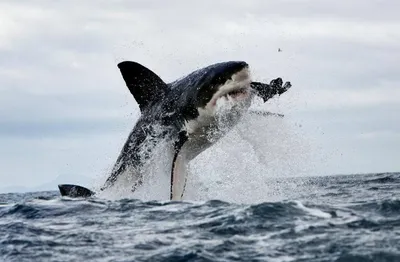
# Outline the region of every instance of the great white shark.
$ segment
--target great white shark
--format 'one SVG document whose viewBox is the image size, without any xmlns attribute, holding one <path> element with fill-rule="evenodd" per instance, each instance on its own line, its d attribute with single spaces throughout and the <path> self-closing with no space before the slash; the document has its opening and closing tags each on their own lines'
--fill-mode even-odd
<svg viewBox="0 0 400 262">
<path fill-rule="evenodd" d="M 254 97 L 258 96 L 265 102 L 275 96 L 285 93 L 291 86 L 290 82 L 283 83 L 281 78 L 273 79 L 269 84 L 252 81 L 249 66 L 245 61 L 232 61 L 213 64 L 197 70 L 182 78 L 170 83 L 166 83 L 156 74 L 141 64 L 131 61 L 125 61 L 117 64 L 127 87 L 139 106 L 141 114 L 123 147 L 119 156 L 110 174 L 100 190 L 105 190 L 112 187 L 122 174 L 128 173 L 132 182 L 132 191 L 136 190 L 143 182 L 143 167 L 147 160 L 151 158 L 159 142 L 164 139 L 170 142 L 173 154 L 170 175 L 170 200 L 181 200 L 184 194 L 187 178 L 187 166 L 190 161 L 221 138 L 239 122 L 241 118 L 248 110 Z M 59 185 L 60 195 L 74 197 L 86 197 L 94 195 L 94 191 L 75 185 Z"/>
</svg>

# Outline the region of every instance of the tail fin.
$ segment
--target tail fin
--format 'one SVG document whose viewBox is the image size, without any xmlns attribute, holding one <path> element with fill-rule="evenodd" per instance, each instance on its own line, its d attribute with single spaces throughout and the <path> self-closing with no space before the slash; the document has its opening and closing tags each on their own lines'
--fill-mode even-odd
<svg viewBox="0 0 400 262">
<path fill-rule="evenodd" d="M 67 196 L 73 198 L 77 198 L 81 197 L 83 198 L 92 196 L 96 193 L 84 187 L 76 185 L 68 184 L 60 184 L 62 185 L 58 185 L 59 190 L 61 194 L 61 196 Z"/>
</svg>

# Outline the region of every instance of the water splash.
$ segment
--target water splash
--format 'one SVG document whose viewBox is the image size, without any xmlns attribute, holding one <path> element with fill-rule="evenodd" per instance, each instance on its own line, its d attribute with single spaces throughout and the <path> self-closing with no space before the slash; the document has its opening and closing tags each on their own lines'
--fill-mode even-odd
<svg viewBox="0 0 400 262">
<path fill-rule="evenodd" d="M 152 200 L 169 200 L 170 178 L 171 165 L 174 153 L 171 141 L 164 139 L 157 142 L 157 145 L 154 151 L 154 155 L 145 162 L 141 170 L 143 175 L 143 183 L 132 193 L 132 186 L 136 180 L 129 171 L 122 174 L 120 176 L 113 186 L 103 192 L 100 192 L 98 196 L 102 198 L 110 199 L 135 198 L 147 201 Z"/>
<path fill-rule="evenodd" d="M 278 178 L 292 176 L 305 176 L 314 172 L 312 146 L 294 126 L 284 118 L 246 113 L 235 127 L 211 147 L 207 149 L 189 163 L 188 182 L 183 200 L 193 200 L 198 201 L 216 199 L 241 203 L 253 203 L 274 200 L 274 193 L 280 185 L 273 184 L 270 178 Z M 132 178 L 127 174 L 121 177 L 114 187 L 106 192 L 101 192 L 100 197 L 115 199 L 126 198 L 138 198 L 144 200 L 169 200 L 170 174 L 173 151 L 172 144 L 166 140 L 158 143 L 154 156 L 148 161 L 143 173 L 144 180 L 142 186 L 133 193 L 131 189 L 133 184 Z"/>
<path fill-rule="evenodd" d="M 306 175 L 310 172 L 311 149 L 309 144 L 296 132 L 290 126 L 284 119 L 276 117 L 269 117 L 247 114 L 237 126 L 222 139 L 191 162 L 186 199 L 204 200 L 209 199 L 218 199 L 243 203 L 251 203 L 271 200 L 268 191 L 274 190 L 270 178 Z"/>
</svg>

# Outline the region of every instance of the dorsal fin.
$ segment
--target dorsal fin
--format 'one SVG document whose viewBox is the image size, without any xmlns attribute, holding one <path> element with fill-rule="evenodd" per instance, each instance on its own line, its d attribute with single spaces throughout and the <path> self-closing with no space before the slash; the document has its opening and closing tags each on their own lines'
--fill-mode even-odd
<svg viewBox="0 0 400 262">
<path fill-rule="evenodd" d="M 138 63 L 130 61 L 125 61 L 118 64 L 118 68 L 119 68 L 129 90 L 134 97 L 142 111 L 153 101 L 160 99 L 165 93 L 168 87 L 166 83 L 157 75 L 153 72 L 147 68 L 143 66 Z"/>
</svg>

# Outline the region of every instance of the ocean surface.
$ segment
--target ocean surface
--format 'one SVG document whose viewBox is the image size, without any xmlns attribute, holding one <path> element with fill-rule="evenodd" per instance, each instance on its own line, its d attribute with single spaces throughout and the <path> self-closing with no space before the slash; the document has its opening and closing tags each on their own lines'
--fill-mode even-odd
<svg viewBox="0 0 400 262">
<path fill-rule="evenodd" d="M 227 202 L 218 200 L 174 202 L 164 201 L 142 201 L 135 199 L 107 200 L 94 198 L 90 199 L 77 199 L 61 198 L 57 191 L 19 194 L 0 194 L 0 261 L 229 261 L 400 261 L 400 173 L 384 173 L 380 174 L 300 178 L 270 179 L 269 183 L 275 190 L 266 191 L 268 201 L 248 204 Z"/>
</svg>

